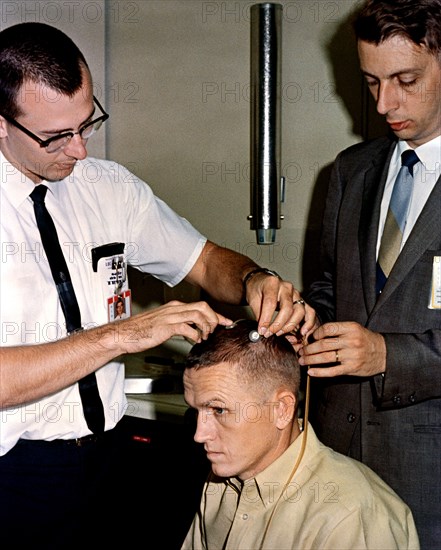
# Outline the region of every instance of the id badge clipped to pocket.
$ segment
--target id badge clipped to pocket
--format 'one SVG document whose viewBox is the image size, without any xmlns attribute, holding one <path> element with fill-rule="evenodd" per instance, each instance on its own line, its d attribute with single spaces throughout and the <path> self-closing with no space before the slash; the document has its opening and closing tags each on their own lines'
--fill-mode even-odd
<svg viewBox="0 0 441 550">
<path fill-rule="evenodd" d="M 127 270 L 127 266 L 124 254 L 124 243 L 115 242 L 103 245 L 92 249 L 92 263 L 93 271 L 97 273 L 104 292 L 105 306 L 107 310 L 107 317 L 109 322 L 126 318 L 131 316 L 132 305 L 131 304 L 131 292 L 128 287 Z"/>
</svg>

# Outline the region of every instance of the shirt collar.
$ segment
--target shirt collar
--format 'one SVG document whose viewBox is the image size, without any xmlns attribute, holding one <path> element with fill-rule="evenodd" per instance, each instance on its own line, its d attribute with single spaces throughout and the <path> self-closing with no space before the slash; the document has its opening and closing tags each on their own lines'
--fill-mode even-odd
<svg viewBox="0 0 441 550">
<path fill-rule="evenodd" d="M 24 202 L 33 190 L 35 186 L 34 182 L 31 180 L 16 168 L 7 160 L 0 151 L 0 185 L 3 191 L 8 197 L 12 205 L 17 208 Z"/>
<path fill-rule="evenodd" d="M 438 166 L 438 171 L 441 163 L 441 135 L 432 140 L 418 147 L 415 151 L 423 164 L 427 170 L 434 171 Z"/>
<path fill-rule="evenodd" d="M 22 203 L 26 200 L 35 188 L 35 183 L 29 178 L 10 163 L 0 151 L 0 186 L 2 190 L 8 197 L 11 203 L 15 208 L 19 208 Z M 46 185 L 51 193 L 56 194 L 57 185 L 55 185 L 51 182 L 44 180 L 40 183 Z"/>
<path fill-rule="evenodd" d="M 302 432 L 286 450 L 286 451 L 264 470 L 252 478 L 243 482 L 242 491 L 245 491 L 249 499 L 252 493 L 254 501 L 257 497 L 265 508 L 274 504 L 280 497 L 284 490 L 290 474 L 294 467 L 301 449 L 304 432 Z M 229 482 L 235 485 L 236 489 L 239 489 L 238 481 L 230 477 Z M 294 489 L 287 492 L 288 496 L 293 496 Z M 308 426 L 308 432 L 313 429 Z"/>
<path fill-rule="evenodd" d="M 281 497 L 286 485 L 289 480 L 292 485 L 292 479 L 288 480 L 297 461 L 298 456 L 300 452 L 304 434 L 303 431 L 281 456 L 273 462 L 270 466 L 260 473 L 254 478 L 262 501 L 265 507 L 270 506 Z M 287 489 L 287 497 L 293 497 L 292 492 L 296 493 L 296 489 Z"/>
<path fill-rule="evenodd" d="M 437 136 L 437 137 L 418 147 L 415 150 L 421 162 L 424 166 L 426 170 L 435 171 L 441 164 L 441 136 Z M 410 149 L 406 141 L 400 140 L 398 143 L 397 151 L 400 156 L 403 151 Z"/>
</svg>

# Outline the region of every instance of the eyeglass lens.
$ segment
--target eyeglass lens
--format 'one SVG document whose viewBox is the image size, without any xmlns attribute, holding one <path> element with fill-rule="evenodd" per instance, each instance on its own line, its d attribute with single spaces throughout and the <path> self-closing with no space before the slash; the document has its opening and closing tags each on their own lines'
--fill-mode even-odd
<svg viewBox="0 0 441 550">
<path fill-rule="evenodd" d="M 95 132 L 99 130 L 103 123 L 103 120 L 99 120 L 85 126 L 80 130 L 79 134 L 82 139 L 87 139 L 91 137 Z M 69 143 L 73 136 L 67 135 L 54 140 L 49 143 L 47 147 L 47 152 L 51 153 L 56 151 L 64 147 Z"/>
</svg>

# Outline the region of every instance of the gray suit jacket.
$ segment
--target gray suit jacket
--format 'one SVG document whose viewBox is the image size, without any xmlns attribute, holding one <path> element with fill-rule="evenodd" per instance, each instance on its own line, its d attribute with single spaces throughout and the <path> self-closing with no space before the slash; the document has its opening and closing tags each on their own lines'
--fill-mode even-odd
<svg viewBox="0 0 441 550">
<path fill-rule="evenodd" d="M 371 467 L 397 491 L 413 510 L 425 548 L 430 548 L 432 539 L 439 547 L 441 536 L 441 311 L 428 308 L 432 279 L 433 258 L 441 255 L 441 178 L 436 184 L 400 255 L 378 300 L 375 293 L 376 270 L 376 247 L 381 201 L 389 164 L 395 143 L 387 138 L 382 138 L 353 146 L 338 155 L 332 173 L 324 216 L 321 257 L 322 278 L 312 285 L 304 297 L 316 310 L 322 322 L 333 321 L 355 321 L 372 330 L 383 334 L 387 347 L 387 369 L 385 375 L 364 379 L 349 377 L 312 381 L 311 421 L 320 439 L 336 450 L 361 460 Z"/>
</svg>

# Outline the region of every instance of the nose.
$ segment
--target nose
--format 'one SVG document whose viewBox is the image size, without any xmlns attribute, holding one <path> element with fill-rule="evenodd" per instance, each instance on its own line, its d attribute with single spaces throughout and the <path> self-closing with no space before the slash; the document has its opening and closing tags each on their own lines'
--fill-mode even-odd
<svg viewBox="0 0 441 550">
<path fill-rule="evenodd" d="M 86 146 L 87 140 L 82 138 L 79 134 L 75 134 L 70 140 L 68 144 L 64 147 L 64 153 L 68 156 L 74 158 L 78 160 L 84 160 L 87 156 L 87 151 Z"/>
<path fill-rule="evenodd" d="M 214 438 L 213 430 L 211 424 L 210 419 L 210 415 L 201 411 L 197 416 L 197 420 L 196 429 L 194 437 L 194 441 L 198 443 L 204 443 Z"/>
<path fill-rule="evenodd" d="M 382 115 L 385 115 L 391 111 L 395 110 L 399 107 L 400 103 L 399 96 L 399 91 L 393 83 L 385 81 L 378 85 L 376 101 L 377 112 Z"/>
</svg>

